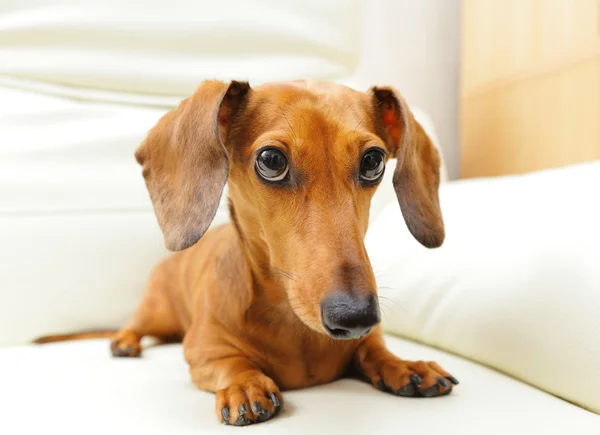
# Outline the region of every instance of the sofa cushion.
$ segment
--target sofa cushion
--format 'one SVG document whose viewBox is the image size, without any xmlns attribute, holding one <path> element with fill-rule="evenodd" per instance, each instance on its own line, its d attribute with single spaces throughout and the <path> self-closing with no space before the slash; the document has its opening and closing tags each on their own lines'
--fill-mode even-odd
<svg viewBox="0 0 600 435">
<path fill-rule="evenodd" d="M 440 194 L 447 235 L 444 245 L 436 250 L 426 250 L 414 240 L 403 223 L 399 207 L 394 202 L 387 205 L 369 230 L 367 245 L 382 297 L 384 326 L 388 331 L 448 350 L 491 366 L 596 412 L 600 412 L 600 324 L 600 203 L 597 198 L 600 184 L 600 161 L 522 175 L 451 182 L 443 186 Z"/>
<path fill-rule="evenodd" d="M 39 346 L 27 345 L 0 349 L 0 397 L 5 399 L 5 411 L 0 421 L 0 433 L 14 435 L 58 432 L 64 435 L 79 434 L 101 435 L 160 434 L 228 434 L 240 431 L 267 435 L 286 433 L 291 435 L 312 433 L 356 435 L 397 433 L 417 433 L 423 435 L 479 435 L 534 434 L 555 435 L 600 433 L 600 420 L 597 416 L 534 388 L 489 369 L 454 356 L 400 339 L 389 337 L 388 344 L 395 353 L 406 358 L 436 360 L 459 378 L 461 383 L 450 396 L 433 399 L 402 398 L 383 393 L 364 383 L 353 380 L 344 380 L 318 387 L 284 393 L 286 405 L 282 414 L 272 421 L 242 429 L 220 425 L 214 414 L 214 395 L 197 390 L 191 382 L 180 344 L 146 349 L 142 359 L 114 359 L 109 357 L 108 342 L 104 340 L 63 343 Z"/>
<path fill-rule="evenodd" d="M 290 2 L 267 0 L 237 0 L 202 2 L 195 0 L 180 0 L 169 2 L 129 0 L 126 5 L 119 2 L 98 2 L 94 0 L 4 0 L 0 9 L 0 26 L 4 40 L 0 52 L 0 83 L 17 83 L 22 87 L 39 90 L 50 88 L 59 95 L 76 96 L 80 98 L 132 101 L 160 101 L 160 97 L 185 97 L 195 90 L 200 77 L 248 79 L 252 82 L 296 79 L 300 77 L 324 80 L 349 78 L 353 75 L 360 56 L 360 34 L 362 2 L 358 0 L 342 0 Z"/>
</svg>

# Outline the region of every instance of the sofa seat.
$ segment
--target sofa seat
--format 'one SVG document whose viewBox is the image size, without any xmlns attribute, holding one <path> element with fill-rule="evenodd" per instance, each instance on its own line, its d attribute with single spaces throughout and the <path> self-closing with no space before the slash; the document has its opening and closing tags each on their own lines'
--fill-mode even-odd
<svg viewBox="0 0 600 435">
<path fill-rule="evenodd" d="M 109 356 L 107 339 L 40 345 L 25 345 L 0 348 L 0 395 L 3 411 L 0 420 L 0 434 L 13 435 L 47 433 L 132 435 L 255 433 L 267 434 L 373 434 L 398 433 L 459 435 L 554 434 L 600 434 L 600 418 L 596 415 L 509 377 L 467 360 L 405 340 L 387 336 L 388 345 L 397 354 L 406 358 L 436 360 L 459 378 L 461 383 L 450 396 L 432 399 L 401 398 L 382 393 L 362 382 L 348 379 L 317 387 L 284 393 L 286 404 L 284 412 L 272 421 L 244 428 L 227 427 L 219 424 L 214 415 L 214 395 L 197 390 L 190 380 L 180 344 L 147 348 L 142 359 L 114 359 Z"/>
</svg>

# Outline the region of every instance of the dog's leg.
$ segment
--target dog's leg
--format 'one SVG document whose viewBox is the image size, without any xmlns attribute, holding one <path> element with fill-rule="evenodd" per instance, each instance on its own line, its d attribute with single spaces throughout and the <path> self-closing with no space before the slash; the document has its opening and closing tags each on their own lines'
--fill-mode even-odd
<svg viewBox="0 0 600 435">
<path fill-rule="evenodd" d="M 419 397 L 435 397 L 449 394 L 452 390 L 452 386 L 458 384 L 457 380 L 434 362 L 414 361 L 405 361 L 395 356 L 386 348 L 382 335 L 376 331 L 372 335 L 368 336 L 358 347 L 354 355 L 354 362 L 359 371 L 378 389 L 400 396 Z"/>
<path fill-rule="evenodd" d="M 118 332 L 111 344 L 112 355 L 116 357 L 139 357 L 141 353 L 141 339 L 145 336 L 152 336 L 163 342 L 173 341 L 177 338 L 181 339 L 183 332 L 177 317 L 170 304 L 166 294 L 167 286 L 156 271 L 151 278 L 141 303 L 137 311 L 126 326 Z"/>
<path fill-rule="evenodd" d="M 208 362 L 191 362 L 189 356 L 193 351 L 186 354 L 190 367 L 191 376 L 195 384 L 203 390 L 216 392 L 216 413 L 218 420 L 224 424 L 242 426 L 265 421 L 277 415 L 283 407 L 283 401 L 280 391 L 275 382 L 256 367 L 250 360 L 243 356 L 228 356 L 221 359 L 212 359 Z M 220 348 L 218 353 L 232 354 L 224 349 Z"/>
</svg>

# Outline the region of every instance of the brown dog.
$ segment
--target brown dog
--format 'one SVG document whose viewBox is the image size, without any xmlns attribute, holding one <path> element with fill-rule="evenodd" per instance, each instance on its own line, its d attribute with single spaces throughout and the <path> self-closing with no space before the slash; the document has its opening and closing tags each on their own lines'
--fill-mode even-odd
<svg viewBox="0 0 600 435">
<path fill-rule="evenodd" d="M 444 229 L 438 201 L 439 155 L 399 94 L 381 87 L 364 94 L 339 85 L 298 82 L 270 84 L 251 89 L 247 83 L 203 82 L 195 94 L 161 119 L 136 152 L 168 249 L 179 252 L 162 262 L 152 273 L 141 307 L 111 345 L 114 356 L 140 356 L 140 339 L 147 335 L 165 338 L 181 337 L 193 381 L 201 389 L 216 393 L 216 417 L 226 424 L 243 425 L 264 421 L 277 414 L 284 404 L 280 391 L 330 382 L 354 370 L 378 388 L 398 395 L 431 397 L 448 394 L 457 381 L 435 363 L 403 361 L 387 351 L 379 326 L 380 316 L 374 276 L 363 242 L 369 219 L 370 202 L 385 169 L 385 162 L 391 155 L 399 159 L 393 182 L 406 224 L 415 238 L 429 249 L 443 244 Z M 228 183 L 231 223 L 205 233 L 215 215 L 225 183 Z"/>
</svg>

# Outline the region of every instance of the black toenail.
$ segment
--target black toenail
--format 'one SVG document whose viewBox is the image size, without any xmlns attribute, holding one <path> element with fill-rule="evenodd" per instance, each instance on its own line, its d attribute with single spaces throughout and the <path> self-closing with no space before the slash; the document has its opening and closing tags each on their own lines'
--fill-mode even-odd
<svg viewBox="0 0 600 435">
<path fill-rule="evenodd" d="M 239 407 L 239 413 L 241 414 L 245 414 L 247 411 L 247 409 L 244 404 L 241 404 Z"/>
<path fill-rule="evenodd" d="M 444 378 L 443 377 L 439 377 L 437 378 L 438 384 L 447 389 L 448 387 L 449 389 L 450 385 L 448 381 Z"/>
<path fill-rule="evenodd" d="M 447 378 L 452 384 L 457 385 L 459 384 L 459 382 L 456 378 L 452 376 L 448 376 Z"/>
<path fill-rule="evenodd" d="M 271 412 L 265 409 L 262 409 L 261 413 L 258 416 L 256 420 L 258 422 L 262 422 L 267 420 L 271 418 L 272 414 Z"/>
<path fill-rule="evenodd" d="M 257 401 L 253 403 L 252 408 L 253 413 L 258 414 L 263 412 L 264 411 L 260 404 L 261 403 Z"/>
<path fill-rule="evenodd" d="M 412 373 L 409 377 L 410 380 L 412 384 L 417 385 L 417 386 L 422 384 L 423 383 L 422 379 L 419 375 L 413 374 Z"/>
<path fill-rule="evenodd" d="M 399 389 L 396 393 L 399 396 L 408 397 L 413 397 L 415 393 L 415 389 L 412 383 L 407 385 Z"/>
<path fill-rule="evenodd" d="M 275 393 L 271 393 L 270 398 L 276 408 L 278 408 L 281 406 L 281 402 Z"/>
<path fill-rule="evenodd" d="M 224 420 L 228 422 L 228 421 L 230 417 L 230 411 L 228 406 L 226 406 L 221 409 L 221 413 Z"/>
<path fill-rule="evenodd" d="M 424 397 L 434 397 L 438 395 L 438 388 L 437 384 L 436 384 L 431 387 L 425 390 L 423 390 L 421 391 L 421 395 Z"/>
<path fill-rule="evenodd" d="M 234 423 L 235 426 L 245 426 L 250 424 L 251 422 L 250 420 L 246 418 L 242 415 L 240 415 L 236 421 Z"/>
</svg>

